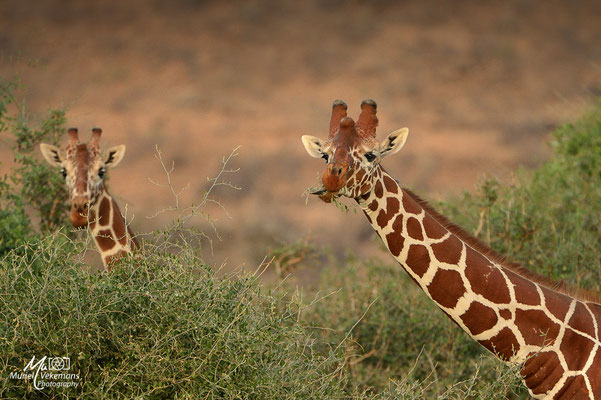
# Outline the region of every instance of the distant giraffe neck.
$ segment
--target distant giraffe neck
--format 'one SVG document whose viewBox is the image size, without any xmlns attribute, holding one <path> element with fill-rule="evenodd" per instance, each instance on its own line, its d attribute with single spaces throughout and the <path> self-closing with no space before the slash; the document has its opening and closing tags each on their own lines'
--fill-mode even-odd
<svg viewBox="0 0 601 400">
<path fill-rule="evenodd" d="M 111 263 L 120 257 L 124 256 L 137 246 L 137 244 L 131 231 L 119 209 L 116 202 L 109 194 L 105 188 L 101 193 L 90 211 L 90 221 L 89 228 L 101 256 L 105 269 L 110 272 Z"/>
<path fill-rule="evenodd" d="M 481 243 L 450 223 L 410 192 L 401 188 L 393 178 L 380 168 L 374 172 L 374 185 L 371 192 L 358 200 L 368 219 L 389 250 L 410 276 L 451 319 L 482 345 L 507 362 L 524 362 L 521 373 L 532 397 L 544 399 L 576 398 L 601 399 L 601 305 L 576 299 L 548 288 L 541 279 L 533 278 L 526 272 L 510 265 Z"/>
</svg>

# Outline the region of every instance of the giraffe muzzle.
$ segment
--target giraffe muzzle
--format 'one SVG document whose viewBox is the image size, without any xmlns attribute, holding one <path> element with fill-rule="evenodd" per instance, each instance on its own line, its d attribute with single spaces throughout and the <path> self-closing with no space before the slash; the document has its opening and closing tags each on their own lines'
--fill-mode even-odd
<svg viewBox="0 0 601 400">
<path fill-rule="evenodd" d="M 348 163 L 330 163 L 322 175 L 322 182 L 326 191 L 330 192 L 335 193 L 341 190 L 345 185 L 347 180 L 348 170 Z"/>
<path fill-rule="evenodd" d="M 87 216 L 89 208 L 89 200 L 85 198 L 78 198 L 73 198 L 72 205 L 70 215 L 70 219 L 72 223 L 75 228 L 82 228 L 87 226 Z"/>
</svg>

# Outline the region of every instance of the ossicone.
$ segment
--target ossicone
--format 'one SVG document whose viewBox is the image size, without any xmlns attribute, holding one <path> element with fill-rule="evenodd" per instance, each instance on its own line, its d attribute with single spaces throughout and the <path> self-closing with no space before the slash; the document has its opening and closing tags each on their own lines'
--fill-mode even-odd
<svg viewBox="0 0 601 400">
<path fill-rule="evenodd" d="M 92 137 L 89 144 L 90 146 L 96 148 L 96 150 L 99 146 L 99 142 L 102 131 L 100 128 L 96 127 L 92 129 Z"/>
<path fill-rule="evenodd" d="M 358 132 L 363 136 L 367 136 L 376 137 L 376 130 L 378 123 L 378 118 L 376 117 L 377 109 L 377 105 L 375 101 L 371 99 L 364 99 L 361 104 L 361 112 L 359 118 L 357 122 Z"/>
<path fill-rule="evenodd" d="M 340 122 L 343 118 L 347 116 L 347 105 L 344 101 L 340 100 L 334 100 L 332 107 L 332 111 L 330 124 L 329 137 L 334 137 L 338 129 Z"/>
<path fill-rule="evenodd" d="M 78 135 L 78 129 L 73 127 L 68 129 L 69 141 L 69 145 L 70 145 L 74 146 L 78 144 L 79 140 Z"/>
</svg>

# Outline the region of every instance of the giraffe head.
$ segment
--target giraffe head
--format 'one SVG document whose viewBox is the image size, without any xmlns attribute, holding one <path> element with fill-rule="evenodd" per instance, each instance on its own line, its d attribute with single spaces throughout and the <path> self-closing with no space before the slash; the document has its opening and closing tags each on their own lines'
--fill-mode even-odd
<svg viewBox="0 0 601 400">
<path fill-rule="evenodd" d="M 81 228 L 88 225 L 88 211 L 96 202 L 104 189 L 104 181 L 107 169 L 117 166 L 124 156 L 125 145 L 114 146 L 108 149 L 102 158 L 99 147 L 99 141 L 102 131 L 98 128 L 92 129 L 92 137 L 88 144 L 79 142 L 77 129 L 71 127 L 68 131 L 69 137 L 68 145 L 64 151 L 53 145 L 42 143 L 40 147 L 42 154 L 47 162 L 54 166 L 59 167 L 67 185 L 71 203 L 70 219 L 75 228 Z"/>
<path fill-rule="evenodd" d="M 341 100 L 334 101 L 330 123 L 329 136 L 325 142 L 313 136 L 307 135 L 302 136 L 302 141 L 309 155 L 316 158 L 324 158 L 327 164 L 322 176 L 322 187 L 312 190 L 311 194 L 317 194 L 324 202 L 331 202 L 333 198 L 340 196 L 355 198 L 366 195 L 372 190 L 374 173 L 379 167 L 381 161 L 385 156 L 393 154 L 400 150 L 404 144 L 408 135 L 408 128 L 403 128 L 391 133 L 381 142 L 376 141 L 376 129 L 378 122 L 376 115 L 377 105 L 372 99 L 366 99 L 361 104 L 361 111 L 357 122 L 347 116 L 347 105 Z"/>
</svg>

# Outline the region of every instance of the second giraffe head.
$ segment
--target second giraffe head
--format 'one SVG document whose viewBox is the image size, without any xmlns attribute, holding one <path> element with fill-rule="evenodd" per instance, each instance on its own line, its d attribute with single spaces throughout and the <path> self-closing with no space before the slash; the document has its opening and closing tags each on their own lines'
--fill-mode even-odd
<svg viewBox="0 0 601 400">
<path fill-rule="evenodd" d="M 323 187 L 311 192 L 326 202 L 331 202 L 333 198 L 340 196 L 355 198 L 368 194 L 372 189 L 372 175 L 384 157 L 398 152 L 403 146 L 408 135 L 408 128 L 403 128 L 391 133 L 380 143 L 375 139 L 378 120 L 376 116 L 377 108 L 375 101 L 368 99 L 361 102 L 361 111 L 357 122 L 347 116 L 347 104 L 340 100 L 334 101 L 330 123 L 329 136 L 325 142 L 313 136 L 305 135 L 301 139 L 309 155 L 316 158 L 324 158 L 327 164 L 322 176 Z"/>
<path fill-rule="evenodd" d="M 88 144 L 79 143 L 78 130 L 70 127 L 68 145 L 64 151 L 55 146 L 44 143 L 40 145 L 41 151 L 47 162 L 54 166 L 59 167 L 67 185 L 71 202 L 70 219 L 75 228 L 81 228 L 88 225 L 88 211 L 96 202 L 104 189 L 104 181 L 107 170 L 118 165 L 125 153 L 125 145 L 114 146 L 108 149 L 102 157 L 100 153 L 99 142 L 102 131 L 98 128 L 92 129 L 92 137 Z"/>
</svg>

